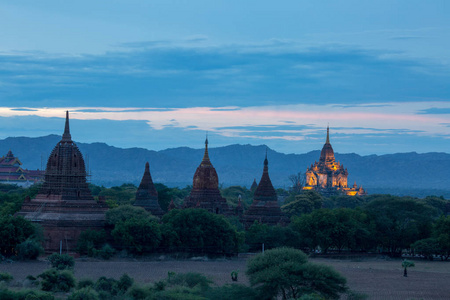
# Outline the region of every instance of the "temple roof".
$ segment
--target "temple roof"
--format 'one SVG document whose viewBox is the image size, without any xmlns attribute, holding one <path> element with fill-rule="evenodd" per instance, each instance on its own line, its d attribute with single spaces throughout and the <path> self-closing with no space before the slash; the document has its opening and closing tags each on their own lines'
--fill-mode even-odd
<svg viewBox="0 0 450 300">
<path fill-rule="evenodd" d="M 209 158 L 208 147 L 208 140 L 206 137 L 205 144 L 205 150 L 203 158 L 201 162 L 194 175 L 193 182 L 193 190 L 217 189 L 218 189 L 218 175 Z"/>
<path fill-rule="evenodd" d="M 326 141 L 321 151 L 320 160 L 318 161 L 323 162 L 328 162 L 335 161 L 335 158 L 333 149 L 330 143 L 329 136 L 329 126 L 327 126 L 327 134 Z"/>
<path fill-rule="evenodd" d="M 153 197 L 158 196 L 157 190 L 156 189 L 153 183 L 149 168 L 149 164 L 147 161 L 145 165 L 145 170 L 141 181 L 136 194 L 136 199 L 140 198 L 145 197 L 145 198 L 153 196 Z"/>
<path fill-rule="evenodd" d="M 268 171 L 268 164 L 267 153 L 266 151 L 266 156 L 264 162 L 263 174 L 254 194 L 254 200 L 257 201 L 277 201 L 277 195 L 275 190 L 270 179 Z"/>
</svg>

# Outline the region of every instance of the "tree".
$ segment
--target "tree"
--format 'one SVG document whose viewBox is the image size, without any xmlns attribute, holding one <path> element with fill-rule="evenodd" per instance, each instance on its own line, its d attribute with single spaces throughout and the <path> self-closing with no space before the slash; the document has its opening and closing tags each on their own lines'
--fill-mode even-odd
<svg viewBox="0 0 450 300">
<path fill-rule="evenodd" d="M 106 212 L 106 223 L 110 226 L 114 226 L 119 223 L 130 219 L 131 218 L 139 218 L 137 219 L 146 218 L 152 218 L 152 215 L 142 207 L 138 207 L 130 205 L 123 205 L 118 207 L 111 209 Z M 153 219 L 157 220 L 155 216 Z"/>
<path fill-rule="evenodd" d="M 435 223 L 432 230 L 432 236 L 437 240 L 439 247 L 439 256 L 440 254 L 442 260 L 447 260 L 450 256 L 450 216 L 441 216 Z"/>
<path fill-rule="evenodd" d="M 413 250 L 414 250 L 415 254 L 417 254 L 421 255 L 426 259 L 433 260 L 433 255 L 438 255 L 440 251 L 439 247 L 439 243 L 437 239 L 433 238 L 429 238 L 425 239 L 419 240 L 410 245 Z"/>
<path fill-rule="evenodd" d="M 98 231 L 88 229 L 90 230 L 83 231 L 80 235 L 77 242 L 77 252 L 81 255 L 94 256 L 94 251 L 99 249 L 105 244 L 106 240 L 106 232 L 103 230 Z"/>
<path fill-rule="evenodd" d="M 365 209 L 374 223 L 378 240 L 378 244 L 389 252 L 392 256 L 400 256 L 402 249 L 407 249 L 414 242 L 421 239 L 427 238 L 431 235 L 432 223 L 433 219 L 438 216 L 438 211 L 418 200 L 408 197 L 396 197 L 388 195 L 378 195 L 377 198 L 366 205 Z"/>
<path fill-rule="evenodd" d="M 301 172 L 296 173 L 298 174 L 292 174 L 288 177 L 292 184 L 291 188 L 292 192 L 296 193 L 300 193 L 305 185 L 306 181 L 306 175 Z"/>
<path fill-rule="evenodd" d="M 174 245 L 166 245 L 175 250 L 198 253 L 232 254 L 237 252 L 239 245 L 239 237 L 236 230 L 224 216 L 210 213 L 203 209 L 192 208 L 180 210 L 176 209 L 171 211 L 163 216 L 162 221 L 163 232 L 167 233 L 171 232 L 170 236 L 173 240 Z"/>
<path fill-rule="evenodd" d="M 15 217 L 7 216 L 0 217 L 0 254 L 8 257 L 16 254 L 17 246 L 21 243 L 34 236 L 36 232 L 34 225 L 29 221 L 20 216 Z"/>
<path fill-rule="evenodd" d="M 300 234 L 289 227 L 275 226 L 270 226 L 266 224 L 255 222 L 245 233 L 245 241 L 248 246 L 250 251 L 258 251 L 261 249 L 261 245 L 264 243 L 265 249 L 270 249 L 285 246 L 285 247 L 300 248 L 305 246 L 301 239 Z"/>
<path fill-rule="evenodd" d="M 160 225 L 153 219 L 146 217 L 132 217 L 126 220 L 117 222 L 111 234 L 120 248 L 125 249 L 129 252 L 135 254 L 142 254 L 154 251 L 159 246 L 161 239 Z"/>
<path fill-rule="evenodd" d="M 283 299 L 294 299 L 306 294 L 317 293 L 327 299 L 338 299 L 340 293 L 344 293 L 347 289 L 345 278 L 330 267 L 322 265 L 316 265 L 307 261 L 307 256 L 302 251 L 290 248 L 278 248 L 269 250 L 254 257 L 248 262 L 246 274 L 249 278 L 251 285 L 259 290 L 261 299 L 273 299 L 279 297 Z"/>
<path fill-rule="evenodd" d="M 404 269 L 404 277 L 407 277 L 407 268 L 409 267 L 413 267 L 415 266 L 414 262 L 407 260 L 403 260 L 402 262 L 402 266 Z"/>
<path fill-rule="evenodd" d="M 312 212 L 313 210 L 318 209 L 322 207 L 322 198 L 320 194 L 314 191 L 304 191 L 303 193 L 296 195 L 294 199 L 289 196 L 285 203 L 281 208 L 284 212 L 290 216 L 299 216 L 303 214 L 307 214 Z"/>
</svg>

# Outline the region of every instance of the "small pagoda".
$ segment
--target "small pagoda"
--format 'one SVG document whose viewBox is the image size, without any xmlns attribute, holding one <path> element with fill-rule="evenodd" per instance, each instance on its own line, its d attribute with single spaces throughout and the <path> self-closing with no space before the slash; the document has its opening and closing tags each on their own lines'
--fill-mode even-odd
<svg viewBox="0 0 450 300">
<path fill-rule="evenodd" d="M 306 172 L 306 183 L 303 189 L 306 190 L 314 190 L 325 196 L 330 196 L 338 194 L 343 194 L 352 196 L 357 195 L 367 195 L 366 191 L 360 186 L 359 188 L 355 183 L 352 188 L 348 186 L 348 171 L 340 162 L 336 161 L 333 148 L 330 142 L 329 131 L 329 125 L 327 131 L 326 141 L 321 151 L 319 162 L 316 162 L 309 167 Z"/>
<path fill-rule="evenodd" d="M 69 113 L 66 111 L 66 117 L 64 134 L 51 153 L 47 163 L 43 185 L 34 199 L 26 198 L 21 209 L 17 214 L 33 222 L 41 225 L 44 230 L 44 248 L 47 253 L 63 251 L 67 253 L 74 252 L 79 235 L 84 231 L 90 229 L 99 230 L 103 228 L 105 220 L 105 213 L 108 208 L 103 201 L 98 202 L 94 200 L 86 180 L 87 175 L 83 156 L 76 144 L 72 141 L 69 126 Z"/>
<path fill-rule="evenodd" d="M 43 182 L 45 172 L 40 170 L 32 170 L 24 169 L 21 162 L 17 156 L 16 158 L 10 149 L 6 155 L 7 156 L 0 157 L 0 183 L 9 184 L 13 184 L 24 187 L 28 187 L 36 183 Z"/>
<path fill-rule="evenodd" d="M 206 137 L 205 144 L 205 150 L 203 158 L 193 177 L 193 187 L 189 196 L 186 197 L 184 201 L 184 208 L 200 208 L 205 209 L 212 213 L 219 214 L 229 215 L 233 213 L 227 204 L 226 199 L 221 196 L 219 189 L 219 181 L 217 173 L 210 160 L 208 150 L 208 140 Z"/>
<path fill-rule="evenodd" d="M 149 164 L 147 161 L 145 165 L 145 170 L 140 184 L 136 193 L 135 201 L 133 205 L 143 207 L 153 215 L 159 217 L 161 217 L 164 213 L 159 204 L 158 199 L 158 193 L 155 187 L 151 177 Z"/>
<path fill-rule="evenodd" d="M 268 166 L 267 151 L 266 153 L 262 177 L 254 193 L 253 201 L 251 205 L 244 214 L 241 219 L 246 229 L 250 228 L 254 223 L 255 221 L 272 226 L 277 225 L 285 225 L 290 222 L 281 210 L 278 201 L 276 192 L 269 177 Z"/>
</svg>

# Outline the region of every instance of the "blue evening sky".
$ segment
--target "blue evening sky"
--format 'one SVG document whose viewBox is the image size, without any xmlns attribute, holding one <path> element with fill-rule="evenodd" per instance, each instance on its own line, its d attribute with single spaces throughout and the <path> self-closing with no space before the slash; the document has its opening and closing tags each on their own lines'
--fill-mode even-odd
<svg viewBox="0 0 450 300">
<path fill-rule="evenodd" d="M 301 153 L 322 148 L 325 139 L 326 125 L 330 124 L 332 146 L 339 153 L 377 154 L 401 152 L 450 152 L 450 0 L 418 1 L 414 0 L 270 1 L 172 1 L 168 0 L 146 1 L 125 0 L 107 1 L 18 1 L 0 1 L 0 138 L 11 136 L 39 136 L 62 133 L 64 110 L 71 111 L 71 129 L 74 140 L 81 142 L 103 142 L 120 147 L 142 147 L 155 150 L 183 146 L 201 148 L 207 131 L 211 147 L 233 144 L 264 144 L 283 153 Z"/>
</svg>

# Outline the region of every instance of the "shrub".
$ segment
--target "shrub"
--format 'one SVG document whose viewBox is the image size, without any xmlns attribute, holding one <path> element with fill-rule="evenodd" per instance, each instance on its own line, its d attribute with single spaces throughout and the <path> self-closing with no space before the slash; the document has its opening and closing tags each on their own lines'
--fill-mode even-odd
<svg viewBox="0 0 450 300">
<path fill-rule="evenodd" d="M 96 282 L 94 286 L 96 291 L 101 292 L 105 292 L 111 295 L 117 295 L 119 291 L 118 286 L 118 281 L 112 278 L 107 278 L 103 276 L 96 281 Z M 101 295 L 100 296 L 102 299 Z"/>
<path fill-rule="evenodd" d="M 68 292 L 71 288 L 75 287 L 75 280 L 74 276 L 72 272 L 68 270 L 60 271 L 56 269 L 49 269 L 42 273 L 38 277 L 42 278 L 41 285 L 41 289 L 45 291 L 62 292 Z"/>
<path fill-rule="evenodd" d="M 98 293 L 90 287 L 84 287 L 72 293 L 67 299 L 70 300 L 98 300 L 99 298 Z"/>
<path fill-rule="evenodd" d="M 123 274 L 120 278 L 117 284 L 119 290 L 124 293 L 133 285 L 134 281 L 128 274 Z"/>
<path fill-rule="evenodd" d="M 151 290 L 147 288 L 139 286 L 134 285 L 128 290 L 127 295 L 132 298 L 130 299 L 137 300 L 143 300 L 149 298 L 151 294 Z"/>
<path fill-rule="evenodd" d="M 189 288 L 193 288 L 196 287 L 201 289 L 199 290 L 205 291 L 209 289 L 212 282 L 212 281 L 205 276 L 205 275 L 199 273 L 195 273 L 189 272 L 191 273 L 185 273 L 172 275 L 170 278 L 169 283 L 172 285 L 176 285 L 185 286 Z"/>
<path fill-rule="evenodd" d="M 256 291 L 250 287 L 240 284 L 226 284 L 226 285 L 219 287 L 214 288 L 209 291 L 206 295 L 208 299 L 221 300 L 235 299 L 246 300 L 256 300 L 258 299 Z"/>
<path fill-rule="evenodd" d="M 55 299 L 53 295 L 49 293 L 45 292 L 38 291 L 32 290 L 28 290 L 12 291 L 5 289 L 1 289 L 0 287 L 0 299 L 5 300 L 16 300 L 18 299 L 23 300 L 21 299 L 28 300 L 53 300 Z"/>
<path fill-rule="evenodd" d="M 8 273 L 4 273 L 0 272 L 0 282 L 3 281 L 7 283 L 8 283 L 13 280 L 13 276 L 12 275 Z"/>
<path fill-rule="evenodd" d="M 93 256 L 101 258 L 105 260 L 108 260 L 113 257 L 115 253 L 115 249 L 108 244 L 106 244 L 99 250 L 98 250 L 94 248 L 93 251 Z"/>
<path fill-rule="evenodd" d="M 51 264 L 52 268 L 55 268 L 59 270 L 69 269 L 73 269 L 75 262 L 74 263 L 74 258 L 66 254 L 60 254 L 54 253 L 47 258 L 47 259 Z"/>
<path fill-rule="evenodd" d="M 94 250 L 98 249 L 105 243 L 106 239 L 106 234 L 104 230 L 99 231 L 93 230 L 86 230 L 81 233 L 77 242 L 77 249 L 76 247 L 77 252 L 81 255 L 95 256 L 94 254 Z"/>
<path fill-rule="evenodd" d="M 29 238 L 25 241 L 21 243 L 17 246 L 17 250 L 19 259 L 26 260 L 32 260 L 37 259 L 38 256 L 44 251 L 42 246 L 40 242 L 34 239 Z"/>
<path fill-rule="evenodd" d="M 94 285 L 94 281 L 90 279 L 82 279 L 78 281 L 77 289 L 80 289 L 88 287 L 93 287 Z"/>
</svg>

